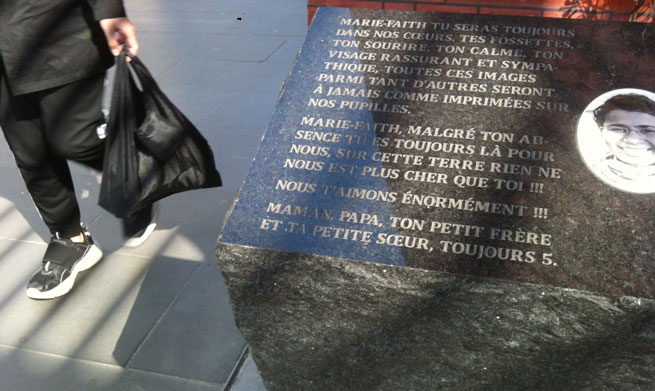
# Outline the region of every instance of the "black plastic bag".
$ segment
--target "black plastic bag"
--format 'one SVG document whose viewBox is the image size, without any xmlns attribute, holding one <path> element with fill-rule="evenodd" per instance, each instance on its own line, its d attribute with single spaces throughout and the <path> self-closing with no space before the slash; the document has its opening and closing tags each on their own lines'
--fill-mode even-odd
<svg viewBox="0 0 655 391">
<path fill-rule="evenodd" d="M 99 205 L 117 217 L 125 217 L 152 203 L 169 195 L 188 190 L 221 186 L 220 176 L 215 167 L 213 155 L 206 141 L 194 126 L 170 101 L 162 92 L 142 62 L 125 50 L 118 56 L 108 124 L 99 201 Z M 128 65 L 127 56 L 133 59 Z"/>
</svg>

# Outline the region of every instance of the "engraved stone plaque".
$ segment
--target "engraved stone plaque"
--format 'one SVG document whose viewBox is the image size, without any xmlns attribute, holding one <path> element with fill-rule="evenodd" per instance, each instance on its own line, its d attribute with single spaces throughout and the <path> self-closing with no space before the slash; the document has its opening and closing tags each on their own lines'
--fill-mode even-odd
<svg viewBox="0 0 655 391">
<path fill-rule="evenodd" d="M 655 207 L 655 72 L 655 44 L 652 25 L 489 16 L 323 9 L 314 23 L 222 237 L 223 242 L 417 268 L 651 298 L 655 297 L 655 242 L 651 231 Z M 634 97 L 636 107 L 612 110 L 634 117 L 643 129 L 625 135 L 605 130 L 595 121 L 594 112 L 613 96 Z M 626 155 L 636 154 L 634 167 L 616 157 L 609 141 L 625 144 Z"/>
</svg>

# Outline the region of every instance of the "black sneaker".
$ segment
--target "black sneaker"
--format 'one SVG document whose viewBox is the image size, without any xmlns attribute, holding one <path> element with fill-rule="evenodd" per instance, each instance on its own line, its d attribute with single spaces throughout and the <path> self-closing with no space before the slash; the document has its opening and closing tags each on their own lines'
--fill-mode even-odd
<svg viewBox="0 0 655 391">
<path fill-rule="evenodd" d="M 52 237 L 44 256 L 41 267 L 32 277 L 28 283 L 27 290 L 27 297 L 34 299 L 52 299 L 64 295 L 70 291 L 73 287 L 77 274 L 94 266 L 102 257 L 102 251 L 93 241 L 88 231 L 83 225 L 84 242 L 77 243 L 65 238 L 61 238 L 58 233 Z"/>
<path fill-rule="evenodd" d="M 156 220 L 158 216 L 159 208 L 157 203 L 148 206 L 127 217 L 122 220 L 123 228 L 123 233 L 126 240 L 124 244 L 127 247 L 138 247 L 146 241 L 155 229 L 156 225 Z"/>
</svg>

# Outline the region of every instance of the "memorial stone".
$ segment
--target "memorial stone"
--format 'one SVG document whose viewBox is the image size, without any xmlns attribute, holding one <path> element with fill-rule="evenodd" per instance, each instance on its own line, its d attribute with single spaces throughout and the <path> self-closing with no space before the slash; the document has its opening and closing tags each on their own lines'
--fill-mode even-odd
<svg viewBox="0 0 655 391">
<path fill-rule="evenodd" d="M 269 390 L 287 390 L 570 389 L 581 390 L 652 389 L 655 384 L 655 240 L 655 70 L 655 26 L 644 24 L 483 15 L 470 15 L 319 8 L 248 176 L 229 215 L 217 247 L 219 265 L 227 283 L 236 318 Z"/>
</svg>

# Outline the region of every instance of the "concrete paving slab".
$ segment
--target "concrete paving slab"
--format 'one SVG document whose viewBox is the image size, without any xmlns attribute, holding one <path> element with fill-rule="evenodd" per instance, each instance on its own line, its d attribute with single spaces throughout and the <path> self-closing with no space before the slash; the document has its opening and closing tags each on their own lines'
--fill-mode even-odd
<svg viewBox="0 0 655 391">
<path fill-rule="evenodd" d="M 262 137 L 269 123 L 274 112 L 278 97 L 277 94 L 232 94 L 207 117 L 200 125 L 204 128 L 210 128 L 217 129 L 219 133 L 240 132 L 254 133 Z"/>
<path fill-rule="evenodd" d="M 306 1 L 292 0 L 280 2 L 280 7 L 262 7 L 246 14 L 240 22 L 232 22 L 226 32 L 230 34 L 240 34 L 244 33 L 262 36 L 303 36 L 307 30 L 307 22 Z M 304 7 L 300 7 L 301 3 L 304 3 Z"/>
<path fill-rule="evenodd" d="M 218 36 L 214 35 L 202 35 L 196 42 L 197 45 L 192 53 L 209 61 L 228 61 L 251 62 L 264 62 L 279 48 L 284 44 L 285 40 L 283 37 L 264 36 L 253 36 L 245 35 L 236 40 L 233 36 L 225 35 Z"/>
<path fill-rule="evenodd" d="M 206 264 L 198 267 L 183 291 L 156 326 L 130 361 L 127 367 L 217 383 L 226 383 L 243 349 L 245 342 L 235 325 L 222 278 L 215 264 Z"/>
<path fill-rule="evenodd" d="M 0 237 L 42 242 L 49 241 L 51 235 L 41 218 L 27 190 L 18 170 L 15 165 L 0 172 L 0 183 L 4 184 L 0 197 Z M 96 177 L 89 175 L 82 175 L 81 172 L 91 173 L 88 169 L 79 169 L 79 171 L 73 170 L 73 177 L 81 213 L 84 221 L 89 222 L 93 221 L 102 211 L 97 205 L 99 185 Z"/>
<path fill-rule="evenodd" d="M 232 385 L 229 389 L 229 391 L 266 391 L 263 381 L 253 360 L 249 353 L 238 373 Z"/>
<path fill-rule="evenodd" d="M 194 57 L 198 60 L 217 61 L 232 61 L 261 62 L 265 60 L 284 43 L 285 37 L 244 35 L 237 38 L 233 36 L 212 32 L 187 35 L 169 31 L 157 32 L 144 31 L 139 33 L 140 45 L 143 50 L 141 55 L 156 52 L 161 55 L 156 59 L 170 62 L 170 58 Z M 198 77 L 207 77 L 210 75 L 194 75 Z M 170 49 L 174 47 L 174 53 Z"/>
<path fill-rule="evenodd" d="M 36 352 L 0 346 L 0 389 L 10 391 L 32 391 L 55 390 L 78 391 L 115 391 L 119 390 L 142 391 L 216 391 L 224 389 L 222 384 L 214 384 L 141 371 L 126 369 L 116 366 L 97 363 Z"/>
<path fill-rule="evenodd" d="M 285 72 L 282 80 L 285 82 L 291 72 L 297 57 L 304 43 L 304 36 L 300 37 L 291 37 L 287 38 L 284 45 L 272 55 L 269 61 L 270 65 Z"/>
<path fill-rule="evenodd" d="M 33 203 L 26 190 L 21 190 L 19 186 L 22 185 L 22 180 L 18 180 L 6 181 L 8 177 L 4 174 L 0 174 L 4 184 L 11 184 L 13 191 L 16 195 L 8 195 L 5 190 L 0 198 L 0 238 L 11 239 L 16 239 L 41 243 L 49 239 L 50 235 L 48 230 L 42 221 Z"/>
<path fill-rule="evenodd" d="M 210 144 L 215 153 L 217 167 L 221 171 L 225 189 L 236 190 L 241 186 L 247 174 L 260 143 L 263 131 L 259 134 L 258 132 L 235 131 L 222 133 L 215 135 L 210 142 Z"/>
<path fill-rule="evenodd" d="M 204 0 L 202 1 L 194 0 L 182 2 L 176 2 L 172 0 L 164 0 L 158 1 L 154 0 L 126 0 L 124 3 L 131 19 L 138 17 L 148 17 L 154 19 L 180 19 L 180 22 L 188 23 L 192 18 L 202 18 L 216 20 L 222 20 L 222 15 L 233 13 L 241 13 L 249 11 L 253 6 L 252 2 L 240 2 L 240 6 L 238 6 L 239 2 L 211 1 Z"/>
<path fill-rule="evenodd" d="M 196 33 L 204 34 L 205 33 L 222 33 L 229 29 L 232 22 L 238 19 L 241 14 L 235 13 L 222 13 L 216 16 L 217 20 L 190 17 L 186 19 L 179 15 L 175 16 L 163 15 L 157 18 L 133 16 L 130 18 L 137 29 L 137 33 L 142 32 L 171 32 L 179 34 Z"/>
<path fill-rule="evenodd" d="M 164 7 L 169 10 L 173 11 L 190 8 L 203 11 L 205 10 L 218 9 L 225 11 L 246 11 L 261 2 L 261 0 L 189 0 L 182 2 L 171 0 L 125 0 L 124 3 L 129 10 L 138 10 L 146 12 L 156 11 Z"/>
<path fill-rule="evenodd" d="M 289 72 L 289 69 L 285 69 L 273 61 L 276 57 L 275 53 L 264 63 L 248 62 L 213 61 L 198 62 L 190 58 L 185 58 L 167 71 L 162 76 L 166 78 L 168 88 L 189 88 L 193 89 L 200 88 L 207 88 L 226 93 L 261 94 L 278 93 L 282 84 Z M 200 78 L 196 75 L 212 75 L 212 77 Z M 284 48 L 283 44 L 280 49 Z"/>
<path fill-rule="evenodd" d="M 182 288 L 197 266 L 192 263 L 162 257 L 152 260 L 145 258 L 110 254 L 91 270 L 78 276 L 73 293 L 55 300 L 39 301 L 28 299 L 25 294 L 25 284 L 33 272 L 38 268 L 45 245 L 5 240 L 0 240 L 3 261 L 0 267 L 4 272 L 0 278 L 0 344 L 69 357 L 85 359 L 104 363 L 124 365 Z M 24 262 L 7 262 L 7 258 L 24 260 Z"/>
<path fill-rule="evenodd" d="M 133 19 L 136 17 L 161 15 L 162 14 L 174 16 L 180 12 L 184 12 L 187 16 L 206 15 L 213 12 L 247 14 L 260 4 L 262 0 L 190 0 L 182 2 L 171 0 L 125 0 L 124 3 L 128 11 L 129 16 Z M 289 3 L 288 1 L 276 1 L 276 6 L 283 5 Z M 297 3 L 301 0 L 292 0 Z"/>
<path fill-rule="evenodd" d="M 0 331 L 0 344 L 13 345 L 26 341 L 28 337 L 20 332 L 28 326 L 18 324 L 26 320 L 37 322 L 40 315 L 33 312 L 25 313 L 20 311 L 29 306 L 28 300 L 25 294 L 28 281 L 39 266 L 46 247 L 45 243 L 38 241 L 34 242 L 11 239 L 0 239 Z"/>
<path fill-rule="evenodd" d="M 145 9 L 137 7 L 131 6 L 135 2 L 127 2 L 126 7 L 129 17 L 137 28 L 137 32 L 142 31 L 163 31 L 176 32 L 186 34 L 216 32 L 222 32 L 227 26 L 225 24 L 236 20 L 244 15 L 245 10 L 234 8 L 229 9 L 216 6 L 206 6 L 200 7 L 191 5 L 181 8 L 170 7 L 169 4 L 162 4 L 158 6 L 151 4 L 150 9 Z"/>
</svg>

